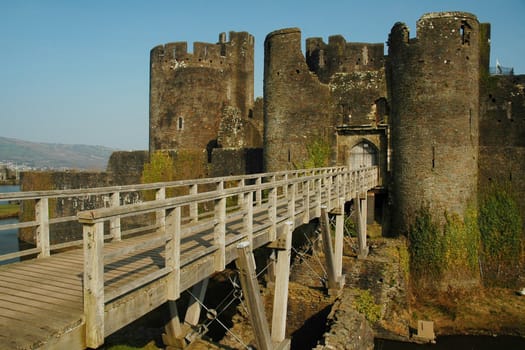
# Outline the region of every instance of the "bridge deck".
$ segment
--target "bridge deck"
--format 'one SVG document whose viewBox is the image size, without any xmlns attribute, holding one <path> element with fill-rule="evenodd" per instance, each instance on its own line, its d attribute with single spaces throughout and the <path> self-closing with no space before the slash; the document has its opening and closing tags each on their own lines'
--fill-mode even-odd
<svg viewBox="0 0 525 350">
<path fill-rule="evenodd" d="M 70 337 L 77 338 L 84 334 L 83 303 L 83 268 L 84 260 L 82 248 L 56 254 L 49 257 L 0 266 L 0 349 L 25 349 L 38 348 L 40 344 L 47 344 L 55 338 L 59 338 L 77 329 Z M 116 261 L 106 262 L 104 269 L 104 282 L 106 295 L 129 282 L 158 271 L 165 267 L 164 244 L 159 245 L 119 257 Z M 213 253 L 213 233 L 210 228 L 204 231 L 184 237 L 181 243 L 181 258 L 182 274 L 190 274 Z M 157 233 L 152 233 L 107 244 L 103 247 L 105 254 L 127 247 L 133 247 L 161 236 Z M 242 225 L 240 215 L 231 214 L 227 229 L 227 245 L 232 245 L 246 236 L 241 233 Z M 255 234 L 263 235 L 268 226 L 266 214 L 263 210 L 259 215 L 254 216 Z M 278 205 L 278 214 L 285 211 L 285 201 Z M 83 339 L 72 339 L 73 344 L 81 344 Z M 296 212 L 298 216 L 303 212 L 299 206 Z M 189 231 L 192 225 L 187 225 L 182 229 Z M 194 283 L 187 283 L 186 289 L 190 287 Z"/>
</svg>

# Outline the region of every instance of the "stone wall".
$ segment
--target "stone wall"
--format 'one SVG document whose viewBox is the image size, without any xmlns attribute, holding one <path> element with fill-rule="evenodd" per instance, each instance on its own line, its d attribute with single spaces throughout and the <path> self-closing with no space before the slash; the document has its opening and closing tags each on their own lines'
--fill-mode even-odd
<svg viewBox="0 0 525 350">
<path fill-rule="evenodd" d="M 249 149 L 245 148 L 241 149 L 221 148 L 213 149 L 210 176 L 213 177 L 259 173 L 263 172 L 262 165 L 262 148 L 253 148 Z"/>
<path fill-rule="evenodd" d="M 102 172 L 66 172 L 62 171 L 50 172 L 44 172 L 33 171 L 21 173 L 20 181 L 21 191 L 56 190 L 64 190 L 95 187 L 103 187 L 108 186 L 111 182 L 111 177 L 108 173 Z M 76 197 L 70 198 L 49 199 L 49 214 L 51 218 L 75 215 L 79 211 L 105 207 L 109 202 L 108 196 L 84 196 L 81 198 Z M 77 221 L 54 224 L 50 225 L 50 244 L 82 239 L 82 227 Z M 34 204 L 24 200 L 21 206 L 20 221 L 33 221 L 35 217 Z M 25 243 L 35 244 L 35 228 L 19 229 L 19 239 Z"/>
<path fill-rule="evenodd" d="M 417 23 L 417 37 L 410 40 L 408 28 L 402 23 L 394 24 L 389 39 L 388 75 L 390 79 L 391 129 L 393 152 L 393 209 L 394 227 L 398 233 L 406 232 L 414 217 L 414 213 L 422 206 L 430 206 L 431 211 L 437 214 L 446 211 L 462 215 L 469 204 L 476 204 L 478 169 L 480 40 L 479 22 L 474 15 L 459 12 L 425 14 Z M 436 215 L 437 219 L 445 219 Z"/>
<path fill-rule="evenodd" d="M 483 82 L 481 92 L 480 139 L 479 178 L 479 189 L 482 193 L 490 184 L 496 183 L 509 186 L 517 201 L 524 219 L 525 219 L 525 177 L 525 75 L 519 76 L 495 76 L 487 77 Z"/>
<path fill-rule="evenodd" d="M 140 183 L 142 174 L 144 168 L 144 164 L 148 161 L 149 153 L 148 151 L 118 151 L 112 153 L 108 162 L 107 171 L 110 176 L 112 185 L 128 185 Z"/>
</svg>

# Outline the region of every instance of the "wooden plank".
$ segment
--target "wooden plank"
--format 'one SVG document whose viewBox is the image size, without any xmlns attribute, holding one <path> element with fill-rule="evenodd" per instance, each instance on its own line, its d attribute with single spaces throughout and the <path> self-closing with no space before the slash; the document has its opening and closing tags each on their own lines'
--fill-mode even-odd
<svg viewBox="0 0 525 350">
<path fill-rule="evenodd" d="M 30 300 L 40 300 L 47 303 L 58 305 L 75 305 L 79 304 L 79 296 L 72 296 L 65 294 L 58 294 L 52 295 L 44 290 L 40 290 L 36 287 L 25 289 L 20 288 L 20 286 L 16 286 L 2 285 L 0 288 L 1 298 L 3 299 L 10 295 L 15 295 L 20 296 L 26 298 Z M 72 310 L 76 310 L 76 307 L 71 307 Z M 82 308 L 78 307 L 79 311 Z"/>
<path fill-rule="evenodd" d="M 293 221 L 288 221 L 285 226 L 284 234 L 280 236 L 284 238 L 284 248 L 277 253 L 276 274 L 273 308 L 272 317 L 271 340 L 278 343 L 282 342 L 285 338 L 286 332 L 286 322 L 288 299 L 288 292 L 290 269 L 291 249 L 292 243 Z"/>
<path fill-rule="evenodd" d="M 78 290 L 65 289 L 54 285 L 46 284 L 42 284 L 41 281 L 32 281 L 4 275 L 0 279 L 2 283 L 1 287 L 12 288 L 16 290 L 22 290 L 28 292 L 34 291 L 43 293 L 44 295 L 48 295 L 50 293 L 54 294 L 61 295 L 66 299 L 77 300 L 74 298 L 81 298 L 82 295 L 80 285 Z"/>
<path fill-rule="evenodd" d="M 3 306 L 0 314 L 5 316 L 6 313 L 10 312 L 12 316 L 7 316 L 23 321 L 29 321 L 32 325 L 44 324 L 48 327 L 54 330 L 59 330 L 67 328 L 75 324 L 80 324 L 82 320 L 82 315 L 77 313 L 76 315 L 69 314 L 63 311 L 61 312 L 56 308 L 49 308 L 45 309 L 27 305 L 19 302 L 12 301 L 8 304 Z M 44 319 L 41 315 L 45 315 Z"/>
<path fill-rule="evenodd" d="M 116 302 L 106 305 L 104 313 L 106 322 L 104 325 L 104 335 L 108 336 L 129 323 L 135 320 L 166 302 L 167 288 L 167 276 L 150 284 L 139 290 L 132 292 Z"/>
<path fill-rule="evenodd" d="M 57 276 L 54 276 L 57 278 L 52 278 L 52 275 L 40 275 L 36 272 L 30 271 L 17 270 L 15 271 L 3 272 L 0 278 L 2 281 L 2 276 L 18 278 L 22 280 L 39 282 L 43 285 L 48 285 L 48 284 L 71 290 L 78 290 L 80 280 L 76 280 L 66 277 L 65 279 Z"/>
</svg>

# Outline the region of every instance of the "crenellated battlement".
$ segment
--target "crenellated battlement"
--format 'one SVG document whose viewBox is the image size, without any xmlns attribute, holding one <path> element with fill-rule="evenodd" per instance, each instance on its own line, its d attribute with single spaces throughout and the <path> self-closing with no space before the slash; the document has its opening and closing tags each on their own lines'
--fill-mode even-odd
<svg viewBox="0 0 525 350">
<path fill-rule="evenodd" d="M 381 69 L 384 64 L 384 44 L 380 43 L 369 43 L 347 42 L 343 36 L 339 35 L 334 35 L 329 37 L 328 44 L 324 42 L 322 38 L 308 38 L 306 41 L 306 56 L 307 62 L 311 70 L 316 73 L 323 82 L 327 82 L 332 75 L 336 73 L 347 73 L 363 71 L 373 71 Z"/>
<path fill-rule="evenodd" d="M 152 64 L 169 64 L 172 69 L 188 67 L 203 67 L 220 68 L 229 65 L 240 63 L 247 60 L 252 60 L 254 49 L 254 37 L 250 34 L 246 32 L 229 32 L 229 41 L 226 41 L 226 33 L 220 33 L 218 43 L 194 42 L 192 52 L 188 52 L 188 42 L 174 42 L 168 43 L 154 47 L 151 51 L 150 56 Z"/>
</svg>

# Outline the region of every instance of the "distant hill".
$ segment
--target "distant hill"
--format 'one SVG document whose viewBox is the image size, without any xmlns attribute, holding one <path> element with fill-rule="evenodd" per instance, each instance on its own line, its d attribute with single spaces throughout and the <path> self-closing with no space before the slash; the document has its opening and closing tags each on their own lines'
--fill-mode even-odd
<svg viewBox="0 0 525 350">
<path fill-rule="evenodd" d="M 36 143 L 16 139 L 0 137 L 0 162 L 14 163 L 18 165 L 23 165 L 35 168 L 61 169 L 66 168 L 84 170 L 105 170 L 111 153 L 117 150 L 106 147 L 86 145 L 70 144 Z"/>
</svg>

